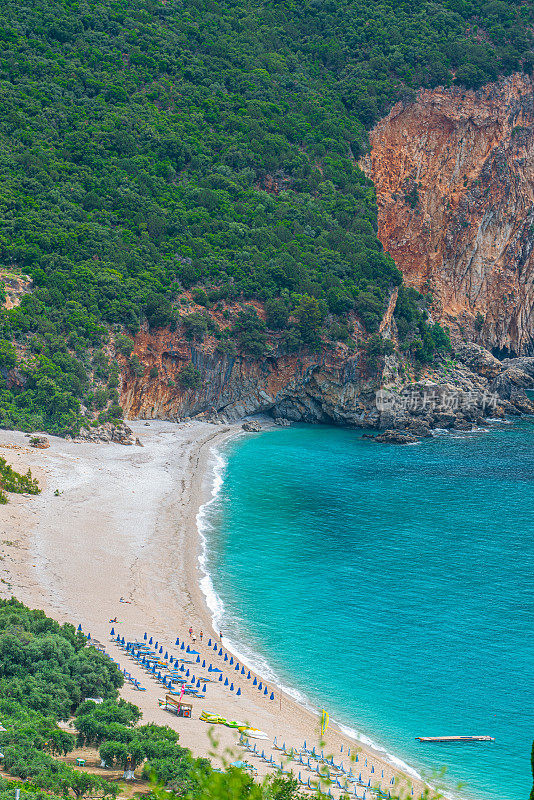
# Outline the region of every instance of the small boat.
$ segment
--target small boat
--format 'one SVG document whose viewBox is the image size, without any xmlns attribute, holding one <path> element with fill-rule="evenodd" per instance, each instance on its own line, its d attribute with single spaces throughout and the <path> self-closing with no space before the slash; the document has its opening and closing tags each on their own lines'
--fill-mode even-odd
<svg viewBox="0 0 534 800">
<path fill-rule="evenodd" d="M 494 742 L 495 740 L 493 737 L 485 735 L 477 736 L 467 736 L 454 736 L 432 737 L 415 737 L 417 741 L 424 742 L 442 743 L 467 742 L 477 742 L 481 741 Z"/>
</svg>

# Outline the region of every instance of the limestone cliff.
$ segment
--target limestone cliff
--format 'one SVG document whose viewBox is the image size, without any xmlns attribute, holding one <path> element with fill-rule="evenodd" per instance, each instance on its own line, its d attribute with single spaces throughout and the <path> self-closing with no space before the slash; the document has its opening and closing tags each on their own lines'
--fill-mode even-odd
<svg viewBox="0 0 534 800">
<path fill-rule="evenodd" d="M 423 292 L 431 291 L 436 301 L 435 316 L 464 338 L 473 339 L 499 355 L 534 354 L 534 86 L 531 78 L 521 73 L 474 91 L 441 88 L 420 91 L 414 103 L 396 105 L 370 134 L 371 150 L 362 165 L 375 183 L 379 209 L 379 237 L 403 273 L 406 282 Z"/>
</svg>

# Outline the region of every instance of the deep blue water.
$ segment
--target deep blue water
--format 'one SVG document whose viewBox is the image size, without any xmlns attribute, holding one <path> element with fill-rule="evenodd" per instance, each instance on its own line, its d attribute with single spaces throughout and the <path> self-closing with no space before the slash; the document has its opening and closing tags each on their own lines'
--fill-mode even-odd
<svg viewBox="0 0 534 800">
<path fill-rule="evenodd" d="M 353 727 L 427 776 L 446 764 L 446 782 L 452 786 L 463 780 L 462 798 L 526 800 L 530 787 L 530 750 L 534 736 L 534 425 L 525 422 L 510 426 L 493 426 L 488 433 L 440 436 L 413 446 L 379 445 L 361 438 L 361 432 L 325 427 L 300 426 L 240 437 L 226 447 L 223 489 L 210 507 L 209 566 L 215 588 L 225 604 L 223 630 L 232 640 L 246 643 L 266 659 L 281 679 L 330 711 L 332 717 Z M 416 735 L 489 734 L 497 739 L 493 745 L 425 745 L 415 742 Z"/>
</svg>

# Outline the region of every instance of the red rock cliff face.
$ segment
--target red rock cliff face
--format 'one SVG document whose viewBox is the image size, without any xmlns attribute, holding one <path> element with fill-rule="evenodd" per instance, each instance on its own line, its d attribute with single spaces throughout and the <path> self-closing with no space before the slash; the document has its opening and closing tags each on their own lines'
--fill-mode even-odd
<svg viewBox="0 0 534 800">
<path fill-rule="evenodd" d="M 440 88 L 420 92 L 413 103 L 398 106 L 370 132 L 371 152 L 362 165 L 376 185 L 379 209 L 379 238 L 404 274 L 405 282 L 423 292 L 432 291 L 436 302 L 435 315 L 463 336 L 498 351 L 519 354 L 534 354 L 534 85 L 527 75 L 515 75 L 476 91 Z"/>
</svg>

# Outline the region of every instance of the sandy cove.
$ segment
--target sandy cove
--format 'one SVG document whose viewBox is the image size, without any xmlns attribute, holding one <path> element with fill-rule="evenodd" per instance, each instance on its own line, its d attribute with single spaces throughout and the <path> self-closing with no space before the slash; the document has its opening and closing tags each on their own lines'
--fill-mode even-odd
<svg viewBox="0 0 534 800">
<path fill-rule="evenodd" d="M 198 719 L 202 708 L 253 725 L 289 747 L 318 744 L 318 717 L 273 686 L 275 700 L 265 697 L 243 676 L 228 668 L 206 643 L 216 634 L 199 582 L 201 575 L 198 561 L 201 545 L 196 524 L 198 509 L 211 495 L 210 465 L 215 447 L 240 431 L 239 426 L 219 426 L 198 422 L 176 424 L 157 421 L 129 423 L 144 447 L 72 442 L 50 436 L 50 449 L 39 450 L 29 447 L 28 437 L 21 432 L 0 431 L 0 455 L 20 471 L 30 467 L 44 489 L 39 497 L 11 495 L 9 504 L 0 507 L 0 596 L 15 596 L 31 607 L 43 608 L 51 617 L 78 625 L 105 644 L 107 652 L 146 687 L 147 692 L 138 692 L 126 684 L 121 695 L 141 707 L 144 721 L 168 725 L 180 732 L 180 741 L 197 755 L 209 755 L 208 726 Z M 141 639 L 145 631 L 156 638 L 170 654 L 179 655 L 175 637 L 186 637 L 189 626 L 204 633 L 204 642 L 196 641 L 196 649 L 215 666 L 220 666 L 243 694 L 237 697 L 220 683 L 209 684 L 205 700 L 193 699 L 193 720 L 179 719 L 157 706 L 166 691 L 110 640 L 110 619 L 117 617 L 119 624 L 113 627 L 128 640 Z M 388 790 L 392 777 L 399 781 L 396 791 L 413 783 L 416 798 L 424 787 L 404 775 L 367 746 L 355 742 L 332 725 L 326 736 L 325 752 L 348 765 L 347 751 L 360 752 L 352 771 Z M 216 730 L 220 751 L 230 747 L 239 758 L 236 731 L 217 725 Z M 269 770 L 262 761 L 245 754 L 263 776 Z M 266 753 L 280 756 L 266 741 Z M 311 774 L 301 767 L 304 780 Z"/>
</svg>

